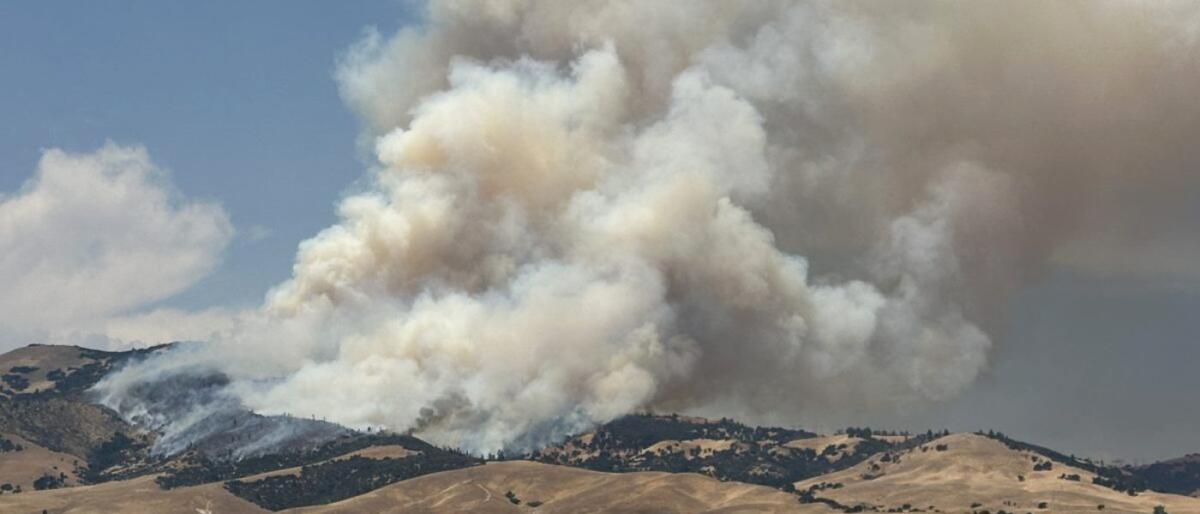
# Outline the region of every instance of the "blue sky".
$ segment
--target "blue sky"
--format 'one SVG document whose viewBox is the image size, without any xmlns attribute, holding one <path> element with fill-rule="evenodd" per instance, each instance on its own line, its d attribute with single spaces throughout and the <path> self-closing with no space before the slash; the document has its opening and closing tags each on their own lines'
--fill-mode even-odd
<svg viewBox="0 0 1200 514">
<path fill-rule="evenodd" d="M 341 101 L 332 75 L 337 57 L 371 26 L 386 32 L 413 21 L 406 5 L 396 0 L 370 0 L 351 2 L 299 1 L 200 2 L 134 1 L 122 3 L 42 1 L 0 3 L 0 159 L 0 191 L 14 191 L 31 176 L 43 149 L 55 147 L 74 152 L 92 152 L 107 140 L 126 145 L 145 145 L 155 163 L 169 170 L 176 188 L 189 197 L 219 201 L 239 232 L 216 272 L 161 305 L 192 309 L 221 304 L 254 305 L 268 288 L 288 277 L 297 244 L 334 221 L 334 205 L 342 190 L 363 174 L 364 166 L 355 142 L 359 124 Z"/>
</svg>

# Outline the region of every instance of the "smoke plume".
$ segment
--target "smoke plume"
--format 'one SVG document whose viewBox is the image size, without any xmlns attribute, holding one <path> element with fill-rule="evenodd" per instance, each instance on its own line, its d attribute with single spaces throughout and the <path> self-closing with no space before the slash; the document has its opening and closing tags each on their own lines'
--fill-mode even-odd
<svg viewBox="0 0 1200 514">
<path fill-rule="evenodd" d="M 375 158 L 365 187 L 340 201 L 339 222 L 300 245 L 292 277 L 200 352 L 174 352 L 131 368 L 101 387 L 120 397 L 120 387 L 182 367 L 215 369 L 230 377 L 226 392 L 256 411 L 320 417 L 354 427 L 385 427 L 478 451 L 533 445 L 639 409 L 708 410 L 799 421 L 824 413 L 946 399 L 960 392 L 984 371 L 1013 293 L 1051 264 L 1087 266 L 1073 248 L 1092 240 L 1093 220 L 1134 219 L 1144 204 L 1177 205 L 1196 188 L 1200 146 L 1199 11 L 1191 4 L 1068 2 L 948 3 L 541 1 L 431 1 L 423 24 L 387 37 L 371 33 L 343 57 L 337 75 L 344 99 L 361 117 Z M 1120 244 L 1123 232 L 1113 228 L 1102 239 Z"/>
</svg>

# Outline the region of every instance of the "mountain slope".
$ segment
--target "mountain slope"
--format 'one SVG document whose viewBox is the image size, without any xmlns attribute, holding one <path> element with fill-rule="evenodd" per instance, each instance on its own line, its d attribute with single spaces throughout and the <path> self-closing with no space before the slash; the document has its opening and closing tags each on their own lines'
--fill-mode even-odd
<svg viewBox="0 0 1200 514">
<path fill-rule="evenodd" d="M 1132 470 L 1136 475 L 1152 485 L 1154 489 L 1164 492 L 1200 497 L 1200 454 L 1190 454 L 1183 457 L 1154 463 L 1133 468 Z"/>
<path fill-rule="evenodd" d="M 537 512 L 541 513 L 610 512 L 680 513 L 725 512 L 833 512 L 822 505 L 801 505 L 793 495 L 765 487 L 719 480 L 694 474 L 675 474 L 656 472 L 607 473 L 522 461 L 511 461 L 431 475 L 399 483 L 343 502 L 299 511 L 304 513 L 427 512 Z M 520 503 L 513 503 L 506 495 L 510 490 Z"/>
<path fill-rule="evenodd" d="M 151 483 L 165 490 L 216 483 L 224 495 L 230 492 L 273 509 L 329 503 L 415 476 L 479 464 L 481 460 L 432 446 L 413 437 L 393 434 L 364 434 L 324 421 L 256 414 L 230 401 L 219 390 L 225 378 L 198 370 L 168 377 L 131 391 L 122 401 L 138 402 L 135 410 L 149 420 L 188 420 L 188 424 L 165 435 L 158 423 L 141 427 L 96 401 L 90 388 L 125 363 L 157 351 L 179 351 L 181 344 L 126 352 L 104 352 L 75 347 L 31 345 L 0 356 L 0 367 L 7 371 L 0 393 L 0 446 L 0 494 L 27 493 L 33 489 L 130 480 L 152 474 Z M 295 473 L 278 471 L 295 467 Z"/>
<path fill-rule="evenodd" d="M 221 393 L 224 377 L 189 369 L 121 396 L 161 421 L 185 415 L 190 423 L 166 436 L 162 424 L 145 424 L 97 403 L 89 388 L 127 362 L 156 351 L 180 351 L 177 345 L 130 352 L 102 352 L 75 347 L 30 346 L 0 357 L 0 512 L 255 512 L 297 510 L 307 512 L 832 512 L 837 511 L 1044 512 L 1098 511 L 1151 513 L 1160 504 L 1172 513 L 1200 513 L 1200 499 L 1170 493 L 1195 494 L 1200 488 L 1200 458 L 1194 455 L 1144 466 L 1106 466 L 996 434 L 904 435 L 852 428 L 832 435 L 675 415 L 631 414 L 525 456 L 523 460 L 483 459 L 431 445 L 411 435 L 360 432 L 317 420 L 255 414 Z"/>
<path fill-rule="evenodd" d="M 0 495 L 0 513 L 39 513 L 43 511 L 66 514 L 199 514 L 252 514 L 270 512 L 227 492 L 220 483 L 167 490 L 158 487 L 152 477 L 146 476 L 132 479 L 108 482 L 101 484 L 42 491 Z"/>
<path fill-rule="evenodd" d="M 1020 512 L 1046 511 L 1053 512 L 1096 512 L 1103 504 L 1105 511 L 1150 513 L 1158 505 L 1164 505 L 1171 514 L 1200 512 L 1200 500 L 1182 496 L 1150 492 L 1139 493 L 1135 496 L 1092 483 L 1095 473 L 1052 461 L 1033 451 L 1012 449 L 1001 441 L 975 434 L 953 434 L 910 449 L 878 454 L 850 468 L 794 484 L 797 490 L 819 499 L 830 499 L 847 506 L 864 505 L 884 511 L 905 506 L 943 512 L 997 511 Z"/>
<path fill-rule="evenodd" d="M 528 462 L 513 461 L 438 473 L 390 485 L 338 503 L 283 511 L 310 514 L 499 512 L 503 513 L 539 512 L 544 513 L 607 512 L 683 513 L 780 512 L 811 513 L 834 512 L 822 505 L 800 505 L 795 496 L 765 487 L 717 480 L 693 474 L 644 473 L 606 473 Z M 268 512 L 233 495 L 216 483 L 162 491 L 147 477 L 97 485 L 13 495 L 0 495 L 0 512 L 51 512 L 69 514 L 114 513 L 194 514 L 206 511 L 216 514 Z M 505 495 L 511 491 L 518 504 Z"/>
<path fill-rule="evenodd" d="M 863 430 L 860 437 L 837 436 L 824 438 L 807 431 L 774 427 L 751 427 L 728 419 L 714 420 L 673 415 L 660 416 L 645 414 L 636 414 L 623 417 L 557 445 L 533 452 L 528 457 L 533 461 L 574 466 L 601 471 L 654 471 L 699 473 L 725 480 L 733 480 L 782 488 L 798 480 L 849 467 L 872 454 L 906 442 L 906 437 L 893 437 L 891 441 L 874 437 L 869 430 Z M 914 445 L 923 435 L 910 441 Z"/>
<path fill-rule="evenodd" d="M 76 456 L 50 450 L 13 434 L 0 434 L 0 491 L 12 491 L 16 490 L 31 491 L 39 488 L 72 486 L 81 483 L 80 459 Z"/>
<path fill-rule="evenodd" d="M 148 449 L 156 439 L 153 432 L 131 425 L 111 410 L 92 402 L 86 391 L 108 373 L 132 359 L 162 350 L 168 346 L 121 352 L 107 352 L 72 346 L 31 345 L 0 355 L 3 385 L 0 389 L 0 432 L 18 437 L 46 450 L 71 456 L 79 469 L 74 471 L 82 481 L 96 482 L 122 477 L 146 466 Z"/>
</svg>

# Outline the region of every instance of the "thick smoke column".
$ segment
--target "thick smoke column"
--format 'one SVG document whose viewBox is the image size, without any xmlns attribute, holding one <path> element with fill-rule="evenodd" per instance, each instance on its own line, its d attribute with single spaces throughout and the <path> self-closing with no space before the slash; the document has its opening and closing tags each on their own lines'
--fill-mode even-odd
<svg viewBox="0 0 1200 514">
<path fill-rule="evenodd" d="M 824 412 L 951 397 L 981 374 L 1011 294 L 1097 217 L 1114 216 L 1138 200 L 1194 181 L 1200 114 L 1197 46 L 1200 18 L 1189 6 L 1053 2 L 982 3 L 590 2 L 458 0 L 430 3 L 427 22 L 386 39 L 372 34 L 345 57 L 338 75 L 345 99 L 362 117 L 378 158 L 366 189 L 341 201 L 340 222 L 300 245 L 292 279 L 274 289 L 261 309 L 201 352 L 149 361 L 107 387 L 181 366 L 210 367 L 230 375 L 229 393 L 261 412 L 315 415 L 356 427 L 384 426 L 479 451 L 530 445 L 642 408 L 707 409 L 796 420 Z"/>
</svg>

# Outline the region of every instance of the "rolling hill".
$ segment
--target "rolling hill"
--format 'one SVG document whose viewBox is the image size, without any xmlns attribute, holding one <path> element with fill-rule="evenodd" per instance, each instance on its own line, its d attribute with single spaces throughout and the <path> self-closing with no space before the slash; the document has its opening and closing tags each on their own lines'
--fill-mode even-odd
<svg viewBox="0 0 1200 514">
<path fill-rule="evenodd" d="M 1183 496 L 1144 491 L 1131 494 L 1093 483 L 1097 475 L 1089 471 L 1057 462 L 1035 451 L 1011 448 L 1002 441 L 979 434 L 960 433 L 946 436 L 915 447 L 878 453 L 850 468 L 796 483 L 797 490 L 816 499 L 827 499 L 845 506 L 864 506 L 866 510 L 884 511 L 969 512 L 1094 512 L 1101 510 L 1112 512 L 1151 512 L 1161 504 L 1171 513 L 1200 513 L 1200 500 Z"/>
<path fill-rule="evenodd" d="M 363 433 L 323 422 L 264 416 L 233 407 L 202 427 L 190 445 L 176 451 L 164 450 L 162 429 L 98 404 L 89 389 L 114 368 L 170 346 L 127 352 L 106 352 L 66 346 L 30 346 L 0 356 L 0 512 L 94 513 L 389 512 L 837 512 L 1153 512 L 1160 506 L 1170 513 L 1199 513 L 1200 461 L 1195 455 L 1148 465 L 1117 467 L 1080 459 L 994 433 L 893 433 L 855 427 L 827 435 L 793 428 L 749 426 L 730 419 L 713 420 L 676 415 L 631 414 L 556 444 L 519 456 L 484 458 L 433 446 L 409 434 Z M 189 395 L 221 383 L 222 377 L 195 375 L 142 392 L 171 414 L 187 405 L 172 396 L 185 389 Z M 257 445 L 280 427 L 298 427 L 292 439 Z"/>
</svg>

